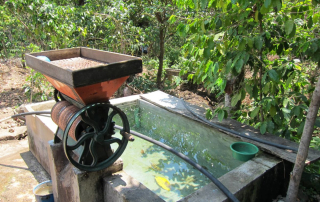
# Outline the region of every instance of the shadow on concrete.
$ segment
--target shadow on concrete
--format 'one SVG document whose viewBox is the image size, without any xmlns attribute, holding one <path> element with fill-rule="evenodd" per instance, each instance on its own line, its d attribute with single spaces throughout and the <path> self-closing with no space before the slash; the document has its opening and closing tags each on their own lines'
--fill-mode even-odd
<svg viewBox="0 0 320 202">
<path fill-rule="evenodd" d="M 3 164 L 0 164 L 0 166 L 11 168 L 19 169 L 28 170 L 27 168 L 15 166 Z"/>
<path fill-rule="evenodd" d="M 50 175 L 46 172 L 46 171 L 40 164 L 30 151 L 19 154 L 23 157 L 22 158 L 28 167 L 28 169 L 33 175 L 36 180 L 40 183 L 51 179 Z"/>
</svg>

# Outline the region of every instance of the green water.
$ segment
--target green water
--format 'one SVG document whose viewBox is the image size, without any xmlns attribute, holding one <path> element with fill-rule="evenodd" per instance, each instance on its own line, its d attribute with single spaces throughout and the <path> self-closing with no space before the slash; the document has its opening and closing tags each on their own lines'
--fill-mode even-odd
<svg viewBox="0 0 320 202">
<path fill-rule="evenodd" d="M 243 162 L 233 159 L 231 151 L 229 147 L 236 140 L 226 135 L 207 126 L 178 115 L 169 112 L 163 109 L 143 103 L 141 103 L 140 108 L 134 107 L 121 108 L 126 114 L 129 120 L 131 129 L 141 133 L 166 144 L 172 147 L 176 150 L 186 155 L 206 169 L 217 178 L 242 164 Z M 176 201 L 187 196 L 210 182 L 204 175 L 182 160 L 169 152 L 156 145 L 135 137 L 135 141 L 129 143 L 121 158 L 123 159 L 124 167 L 124 171 L 139 181 L 166 201 Z M 170 183 L 170 192 L 162 188 L 156 182 L 155 177 L 161 177 L 167 179 Z"/>
</svg>

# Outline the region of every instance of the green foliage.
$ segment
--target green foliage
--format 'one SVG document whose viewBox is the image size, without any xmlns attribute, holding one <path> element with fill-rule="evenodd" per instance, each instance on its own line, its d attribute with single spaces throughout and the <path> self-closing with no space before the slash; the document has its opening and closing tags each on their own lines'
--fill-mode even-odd
<svg viewBox="0 0 320 202">
<path fill-rule="evenodd" d="M 140 76 L 134 77 L 134 79 L 129 85 L 135 88 L 140 90 L 141 92 L 146 93 L 151 92 L 157 90 L 156 83 L 154 81 L 154 77 L 153 79 L 149 76 L 145 74 L 142 76 Z"/>
<path fill-rule="evenodd" d="M 181 21 L 176 31 L 182 36 L 188 36 L 187 40 L 183 47 L 184 54 L 189 60 L 185 64 L 183 72 L 194 71 L 193 80 L 198 83 L 203 83 L 206 88 L 211 89 L 217 88 L 224 92 L 227 81 L 239 80 L 240 81 L 232 93 L 231 106 L 234 107 L 248 95 L 251 101 L 251 105 L 240 105 L 237 111 L 232 112 L 232 117 L 239 121 L 259 128 L 262 134 L 268 132 L 298 141 L 302 133 L 308 106 L 310 102 L 310 96 L 315 84 L 309 81 L 315 79 L 309 73 L 318 70 L 319 57 L 317 56 L 320 43 L 318 31 L 319 27 L 319 7 L 309 2 L 292 1 L 286 2 L 278 0 L 256 1 L 228 1 L 218 0 L 207 2 L 207 6 L 202 9 L 200 2 L 193 2 L 182 0 L 178 0 L 177 4 L 180 8 L 191 11 L 185 21 Z M 225 116 L 220 108 L 214 112 L 221 118 Z M 299 58 L 302 62 L 301 64 L 295 63 L 292 58 Z M 277 55 L 278 59 L 268 60 L 271 55 Z M 245 78 L 243 72 L 248 72 Z M 308 65 L 308 69 L 301 68 Z"/>
<path fill-rule="evenodd" d="M 49 99 L 49 97 L 53 98 L 53 91 L 54 89 L 44 76 L 40 73 L 35 71 L 32 69 L 30 69 L 31 73 L 31 76 L 28 76 L 26 80 L 30 82 L 30 84 L 25 84 L 23 87 L 26 95 L 30 100 L 28 101 L 45 101 Z"/>
</svg>

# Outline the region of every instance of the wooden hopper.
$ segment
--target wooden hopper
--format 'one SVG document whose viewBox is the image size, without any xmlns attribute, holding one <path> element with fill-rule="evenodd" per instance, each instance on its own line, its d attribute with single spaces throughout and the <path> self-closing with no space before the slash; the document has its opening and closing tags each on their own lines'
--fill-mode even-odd
<svg viewBox="0 0 320 202">
<path fill-rule="evenodd" d="M 26 54 L 26 62 L 28 66 L 42 73 L 55 88 L 63 94 L 84 105 L 86 105 L 98 102 L 107 102 L 110 98 L 127 79 L 131 75 L 142 72 L 142 62 L 141 58 L 131 56 L 127 55 L 104 51 L 82 47 L 74 48 L 57 50 L 40 52 L 38 53 Z M 51 62 L 44 61 L 36 56 L 45 56 L 49 58 Z"/>
</svg>

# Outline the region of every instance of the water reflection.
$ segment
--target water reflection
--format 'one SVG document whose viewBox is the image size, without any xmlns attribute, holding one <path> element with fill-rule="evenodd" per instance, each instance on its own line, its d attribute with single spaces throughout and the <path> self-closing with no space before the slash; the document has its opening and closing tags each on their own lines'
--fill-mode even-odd
<svg viewBox="0 0 320 202">
<path fill-rule="evenodd" d="M 243 163 L 234 159 L 228 146 L 236 140 L 205 125 L 197 123 L 181 116 L 170 113 L 165 110 L 144 104 L 139 108 L 133 107 L 122 109 L 126 114 L 130 123 L 131 129 L 146 135 L 154 139 L 162 142 L 168 145 L 187 156 L 207 170 L 217 178 Z M 129 143 L 124 153 L 121 157 L 124 163 L 124 170 L 130 175 L 135 178 L 166 201 L 176 201 L 192 193 L 210 182 L 208 179 L 197 170 L 174 155 L 158 146 L 154 145 L 137 137 L 134 143 Z M 161 179 L 164 184 L 157 182 L 156 179 Z"/>
</svg>

